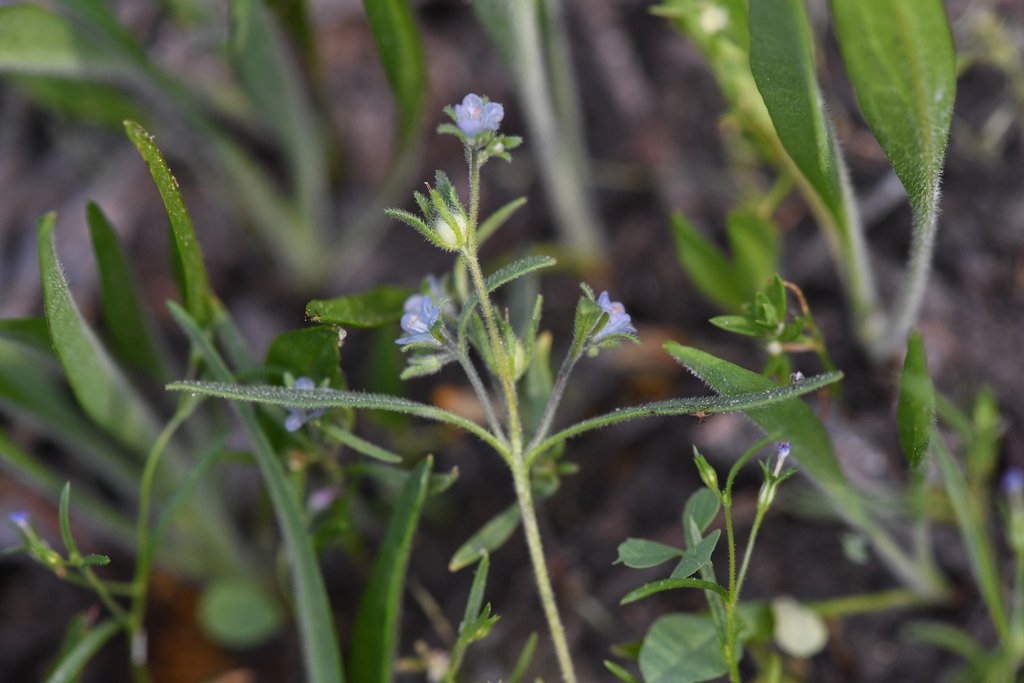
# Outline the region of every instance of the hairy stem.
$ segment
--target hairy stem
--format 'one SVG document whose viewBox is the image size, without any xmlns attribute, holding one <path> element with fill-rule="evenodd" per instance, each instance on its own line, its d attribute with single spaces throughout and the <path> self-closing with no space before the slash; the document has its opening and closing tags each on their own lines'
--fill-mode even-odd
<svg viewBox="0 0 1024 683">
<path fill-rule="evenodd" d="M 520 508 L 524 533 L 534 571 L 535 580 L 563 680 L 567 683 L 576 683 L 577 679 L 574 670 L 564 629 L 558 610 L 548 570 L 535 510 L 528 470 L 520 461 L 513 463 L 512 471 L 518 503 Z"/>
</svg>

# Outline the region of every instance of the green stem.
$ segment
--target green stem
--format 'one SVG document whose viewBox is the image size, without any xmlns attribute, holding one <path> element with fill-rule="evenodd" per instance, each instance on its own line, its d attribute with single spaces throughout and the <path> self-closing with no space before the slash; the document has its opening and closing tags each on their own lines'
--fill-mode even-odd
<svg viewBox="0 0 1024 683">
<path fill-rule="evenodd" d="M 479 301 L 480 311 L 488 337 L 495 372 L 502 388 L 506 413 L 509 449 L 507 460 L 511 469 L 523 526 L 539 595 L 563 678 L 566 683 L 575 683 L 576 679 L 563 626 L 560 618 L 547 568 L 530 485 L 530 468 L 524 456 L 523 443 L 523 428 L 520 415 L 518 398 L 508 353 L 500 334 L 480 264 L 476 232 L 478 218 L 480 165 L 477 151 L 470 147 L 466 152 L 469 169 L 470 203 L 467 242 L 462 251 L 463 256 Z"/>
<path fill-rule="evenodd" d="M 534 571 L 536 585 L 548 625 L 557 660 L 565 683 L 576 683 L 577 679 L 574 670 L 564 629 L 558 610 L 547 566 L 533 500 L 528 470 L 520 460 L 511 466 L 517 499 L 520 508 L 524 533 Z"/>
<path fill-rule="evenodd" d="M 198 402 L 186 396 L 179 404 L 178 410 L 158 436 L 147 457 L 140 483 L 139 508 L 136 529 L 137 561 L 133 582 L 133 596 L 127 628 L 130 641 L 133 675 L 136 681 L 149 681 L 149 676 L 146 667 L 145 618 L 149 579 L 153 556 L 149 541 L 150 515 L 154 482 L 158 464 L 174 433 L 193 411 Z"/>
<path fill-rule="evenodd" d="M 890 358 L 904 346 L 908 334 L 918 317 L 926 289 L 931 266 L 937 228 L 937 212 L 934 208 L 938 201 L 937 193 L 927 214 L 915 220 L 908 266 L 908 275 L 895 310 L 886 328 L 886 334 L 873 339 L 867 346 L 868 353 L 876 360 L 882 360 Z"/>
<path fill-rule="evenodd" d="M 480 376 L 464 348 L 457 348 L 455 352 L 459 362 L 484 410 L 488 424 L 495 437 L 504 442 L 507 441 L 489 395 Z"/>
<path fill-rule="evenodd" d="M 736 581 L 736 548 L 735 535 L 731 511 L 732 505 L 730 488 L 727 484 L 726 494 L 723 498 L 724 517 L 725 521 L 728 553 L 728 584 L 729 588 L 728 597 L 725 603 L 725 638 L 723 646 L 723 654 L 729 670 L 729 675 L 731 683 L 740 683 L 739 664 L 737 653 L 736 612 L 739 593 L 738 585 Z"/>
<path fill-rule="evenodd" d="M 912 590 L 904 589 L 895 589 L 871 594 L 854 595 L 808 603 L 807 607 L 824 618 L 839 617 L 878 612 L 883 612 L 899 608 L 927 605 L 937 602 L 934 598 L 924 596 Z"/>
<path fill-rule="evenodd" d="M 547 402 L 538 427 L 525 450 L 528 462 L 532 462 L 535 456 L 535 449 L 546 437 L 550 430 L 555 413 L 560 403 L 570 375 L 582 352 L 575 354 L 569 352 L 565 358 L 554 381 L 551 393 Z"/>
</svg>

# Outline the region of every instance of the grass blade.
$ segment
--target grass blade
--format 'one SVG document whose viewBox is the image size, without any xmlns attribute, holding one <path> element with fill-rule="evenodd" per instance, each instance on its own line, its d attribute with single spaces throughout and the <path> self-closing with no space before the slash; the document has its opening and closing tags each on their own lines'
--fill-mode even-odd
<svg viewBox="0 0 1024 683">
<path fill-rule="evenodd" d="M 114 636 L 121 630 L 121 624 L 115 620 L 109 620 L 88 631 L 57 665 L 46 679 L 46 683 L 70 683 L 77 680 L 81 671 L 91 658 Z"/>
<path fill-rule="evenodd" d="M 160 379 L 166 379 L 166 372 L 155 342 L 152 327 L 143 312 L 136 282 L 119 239 L 105 216 L 96 204 L 89 203 L 87 210 L 87 219 L 94 251 L 97 259 L 101 288 L 101 304 L 115 353 L 127 363 Z"/>
<path fill-rule="evenodd" d="M 325 213 L 327 189 L 326 159 L 317 121 L 312 104 L 302 86 L 303 80 L 271 15 L 262 0 L 234 0 L 231 5 L 231 26 L 230 53 L 243 85 L 265 121 L 274 131 L 282 146 L 288 162 L 289 172 L 303 220 L 296 226 L 307 232 L 315 232 Z"/>
<path fill-rule="evenodd" d="M 415 141 L 423 124 L 428 87 L 426 62 L 420 38 L 408 0 L 364 0 L 363 4 L 387 78 L 397 101 L 399 118 L 399 135 L 402 146 L 407 147 Z"/>
<path fill-rule="evenodd" d="M 392 680 L 392 666 L 396 650 L 406 572 L 414 535 L 426 495 L 433 463 L 432 457 L 426 457 L 413 471 L 402 490 L 357 613 L 351 641 L 352 655 L 349 672 L 353 681 L 378 681 L 382 683 Z"/>
</svg>

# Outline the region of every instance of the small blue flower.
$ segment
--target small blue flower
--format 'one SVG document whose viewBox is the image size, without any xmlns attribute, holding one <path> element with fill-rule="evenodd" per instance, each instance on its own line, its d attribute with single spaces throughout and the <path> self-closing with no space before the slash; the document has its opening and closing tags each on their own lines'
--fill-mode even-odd
<svg viewBox="0 0 1024 683">
<path fill-rule="evenodd" d="M 787 441 L 777 443 L 777 457 L 774 474 L 777 478 L 781 474 L 782 468 L 785 461 L 791 453 L 791 442 Z"/>
<path fill-rule="evenodd" d="M 299 408 L 290 408 L 289 414 L 284 423 L 286 430 L 290 432 L 295 432 L 308 422 L 322 417 L 327 412 L 325 408 L 316 409 L 312 410 Z M 316 388 L 315 382 L 308 377 L 303 376 L 296 379 L 292 388 L 303 390 L 311 390 Z"/>
<path fill-rule="evenodd" d="M 1010 467 L 1004 474 L 1001 480 L 1001 488 L 1004 495 L 1009 498 L 1016 498 L 1024 495 L 1024 470 L 1018 467 Z"/>
<path fill-rule="evenodd" d="M 421 294 L 414 294 L 407 299 L 403 307 L 404 313 L 401 319 L 401 329 L 409 335 L 396 339 L 396 344 L 403 345 L 415 343 L 426 343 L 439 344 L 430 332 L 431 328 L 438 320 L 441 310 L 435 303 L 431 295 Z"/>
<path fill-rule="evenodd" d="M 468 138 L 474 138 L 485 131 L 497 131 L 504 116 L 503 105 L 493 102 L 486 102 L 479 96 L 471 93 L 465 96 L 461 104 L 455 105 L 456 125 Z"/>
<path fill-rule="evenodd" d="M 637 332 L 636 328 L 631 324 L 631 318 L 626 312 L 622 302 L 612 302 L 607 291 L 603 290 L 596 301 L 608 316 L 607 322 L 594 337 L 595 342 L 616 334 L 624 334 L 631 335 Z"/>
<path fill-rule="evenodd" d="M 30 516 L 26 511 L 14 511 L 9 516 L 9 521 L 18 527 L 24 530 L 27 530 L 29 526 Z"/>
</svg>

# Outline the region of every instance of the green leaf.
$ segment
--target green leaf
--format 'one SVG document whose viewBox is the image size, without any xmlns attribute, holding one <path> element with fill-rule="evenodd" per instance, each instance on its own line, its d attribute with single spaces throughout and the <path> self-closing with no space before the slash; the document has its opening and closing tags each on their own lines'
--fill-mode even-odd
<svg viewBox="0 0 1024 683">
<path fill-rule="evenodd" d="M 702 236 L 698 230 L 680 213 L 673 214 L 671 225 L 680 260 L 689 276 L 702 293 L 721 307 L 728 310 L 739 310 L 749 297 L 748 293 L 744 291 L 733 266 L 719 248 Z"/>
<path fill-rule="evenodd" d="M 187 312 L 203 327 L 212 321 L 213 298 L 196 233 L 180 193 L 179 186 L 151 135 L 138 123 L 125 121 L 125 130 L 147 165 L 163 201 L 171 228 L 177 273 Z"/>
<path fill-rule="evenodd" d="M 942 438 L 933 438 L 933 449 L 938 464 L 946 494 L 952 507 L 961 539 L 967 552 L 968 563 L 975 582 L 988 609 L 993 623 L 1001 638 L 1008 638 L 1008 622 L 1005 609 L 1006 605 L 995 552 L 989 539 L 985 521 L 971 496 L 968 484 L 958 464 Z"/>
<path fill-rule="evenodd" d="M 734 272 L 741 281 L 747 300 L 760 290 L 778 269 L 779 263 L 779 228 L 770 220 L 763 218 L 754 210 L 738 209 L 729 214 L 726 227 L 730 248 L 733 255 Z"/>
<path fill-rule="evenodd" d="M 780 140 L 800 171 L 835 216 L 840 216 L 843 199 L 836 142 L 826 115 L 815 74 L 812 36 L 803 0 L 760 0 L 750 4 L 750 58 L 751 70 Z"/>
<path fill-rule="evenodd" d="M 672 573 L 670 578 L 677 579 L 688 578 L 705 566 L 710 563 L 711 557 L 721 534 L 721 529 L 715 529 L 691 548 L 687 550 Z"/>
<path fill-rule="evenodd" d="M 47 433 L 48 437 L 75 455 L 78 462 L 118 491 L 122 495 L 132 498 L 138 494 L 138 468 L 133 460 L 74 404 L 74 398 L 69 396 L 61 368 L 52 369 L 42 362 L 38 353 L 0 339 L 0 406 L 17 413 L 28 423 Z M 28 467 L 24 458 L 17 457 L 17 470 L 29 476 L 29 479 L 44 487 L 50 497 L 56 499 L 63 482 L 49 476 L 41 477 L 45 469 L 33 458 L 29 458 L 33 466 Z M 47 347 L 51 343 L 47 335 Z"/>
<path fill-rule="evenodd" d="M 456 675 L 460 669 L 465 652 L 469 645 L 476 640 L 482 631 L 489 631 L 489 626 L 493 624 L 489 611 L 489 604 L 482 612 L 483 594 L 486 584 L 489 568 L 489 555 L 484 551 L 480 556 L 463 617 L 458 629 L 458 637 L 451 651 L 449 664 L 444 681 L 448 683 L 454 683 Z"/>
<path fill-rule="evenodd" d="M 915 469 L 920 466 L 927 454 L 935 418 L 935 409 L 936 401 L 934 388 L 929 374 L 923 341 L 919 333 L 913 332 L 908 340 L 907 349 L 900 381 L 900 391 L 897 410 L 900 444 L 911 468 Z"/>
<path fill-rule="evenodd" d="M 44 317 L 28 317 L 30 318 L 7 319 L 0 320 L 0 340 L 5 340 L 17 343 L 25 346 L 31 350 L 48 354 L 52 354 L 52 347 L 50 342 L 48 326 Z"/>
<path fill-rule="evenodd" d="M 802 406 L 809 418 L 815 421 L 826 446 L 830 447 L 827 436 L 808 408 L 798 401 L 789 400 L 839 381 L 842 377 L 842 372 L 828 372 L 780 387 L 764 377 L 750 373 L 760 381 L 747 383 L 748 392 L 737 391 L 733 393 L 723 390 L 696 370 L 687 358 L 694 354 L 693 358 L 711 363 L 712 368 L 734 368 L 744 373 L 748 372 L 698 350 L 668 342 L 665 349 L 724 395 L 660 401 L 617 409 L 613 412 L 582 421 L 555 434 L 533 448 L 528 456 L 530 463 L 554 446 L 576 435 L 595 429 L 641 418 L 656 416 L 709 414 L 742 411 L 752 416 L 759 410 L 777 404 Z M 820 440 L 816 437 L 815 444 L 820 446 Z"/>
<path fill-rule="evenodd" d="M 696 683 L 714 679 L 726 673 L 727 667 L 722 654 L 717 626 L 709 616 L 699 616 L 687 614 L 669 614 L 655 621 L 645 637 L 639 660 L 640 669 L 645 683 Z"/>
<path fill-rule="evenodd" d="M 406 147 L 417 137 L 424 120 L 428 91 L 426 60 L 417 28 L 415 24 L 409 2 L 405 0 L 364 0 L 364 6 L 384 69 L 396 99 L 399 118 L 399 131 L 401 144 Z"/>
<path fill-rule="evenodd" d="M 956 56 L 942 0 L 830 0 L 838 41 L 861 111 L 907 192 L 918 223 L 933 222 L 936 216 L 939 183 L 950 127 L 956 88 Z"/>
<path fill-rule="evenodd" d="M 525 675 L 528 668 L 532 661 L 536 646 L 538 637 L 536 632 L 532 632 L 523 647 L 515 665 L 511 673 L 509 674 L 508 683 L 519 683 Z"/>
<path fill-rule="evenodd" d="M 109 330 L 113 348 L 117 355 L 129 364 L 163 380 L 166 375 L 154 338 L 152 327 L 144 315 L 136 282 L 133 276 L 120 240 L 97 205 L 88 203 L 87 216 L 93 247 L 100 271 L 101 299 L 105 322 Z"/>
<path fill-rule="evenodd" d="M 617 678 L 625 683 L 640 683 L 642 682 L 622 666 L 609 660 L 604 660 L 603 664 L 607 670 L 613 674 Z"/>
<path fill-rule="evenodd" d="M 344 380 L 340 367 L 339 334 L 333 330 L 325 327 L 316 327 L 287 331 L 275 338 L 267 352 L 265 368 L 289 372 L 295 377 L 307 376 L 317 384 L 325 379 L 329 380 L 329 385 L 338 388 L 344 388 Z"/>
<path fill-rule="evenodd" d="M 139 454 L 147 453 L 157 433 L 156 421 L 147 408 L 145 402 L 127 380 L 82 318 L 72 298 L 55 253 L 53 237 L 55 214 L 50 214 L 40 219 L 38 241 L 45 310 L 53 344 L 78 403 L 94 422 L 127 447 Z"/>
<path fill-rule="evenodd" d="M 325 212 L 327 190 L 325 148 L 319 132 L 320 128 L 306 90 L 303 86 L 304 81 L 282 35 L 262 0 L 234 0 L 231 4 L 231 26 L 230 53 L 246 90 L 261 116 L 274 131 L 283 146 L 302 217 L 302 223 L 307 230 L 314 230 Z"/>
<path fill-rule="evenodd" d="M 123 78 L 134 73 L 133 65 L 119 58 L 117 53 L 105 49 L 102 42 L 87 32 L 77 31 L 74 25 L 63 17 L 39 5 L 25 3 L 0 7 L 0 73 L 8 73 L 112 80 Z"/>
<path fill-rule="evenodd" d="M 260 469 L 283 539 L 283 549 L 289 560 L 299 629 L 306 668 L 305 675 L 311 683 L 339 683 L 344 680 L 336 634 L 324 583 L 306 526 L 305 515 L 290 487 L 288 475 L 262 430 L 252 407 L 236 403 L 235 408 L 253 445 L 255 458 Z M 233 376 L 198 324 L 182 308 L 171 302 L 169 308 L 173 316 L 207 364 L 214 376 L 225 382 L 231 381 Z"/>
<path fill-rule="evenodd" d="M 682 524 L 686 538 L 687 546 L 691 547 L 697 543 L 700 538 L 693 533 L 702 534 L 716 517 L 721 506 L 718 496 L 709 489 L 702 487 L 693 493 L 686 502 L 682 518 Z"/>
<path fill-rule="evenodd" d="M 477 244 L 481 245 L 498 229 L 510 218 L 513 213 L 526 204 L 527 200 L 525 197 L 520 197 L 507 203 L 494 212 L 485 220 L 480 225 L 477 230 Z"/>
<path fill-rule="evenodd" d="M 198 621 L 205 634 L 219 644 L 230 648 L 245 649 L 260 645 L 279 632 L 285 622 L 283 609 L 262 585 L 247 579 L 234 577 L 220 580 L 207 585 L 200 596 L 196 609 Z"/>
<path fill-rule="evenodd" d="M 714 326 L 731 333 L 754 337 L 764 337 L 770 330 L 756 323 L 748 317 L 743 315 L 722 315 L 713 317 L 708 321 Z"/>
<path fill-rule="evenodd" d="M 678 548 L 654 541 L 637 538 L 630 538 L 618 546 L 618 557 L 615 564 L 621 563 L 636 569 L 653 567 L 683 555 L 683 551 Z"/>
<path fill-rule="evenodd" d="M 182 391 L 243 401 L 301 408 L 334 408 L 343 407 L 408 414 L 460 427 L 473 434 L 503 454 L 506 448 L 490 433 L 472 421 L 443 409 L 394 396 L 320 388 L 308 390 L 300 390 L 270 385 L 245 385 L 217 382 L 178 381 L 167 384 L 166 389 L 174 391 Z"/>
<path fill-rule="evenodd" d="M 710 581 L 690 578 L 669 578 L 648 583 L 630 592 L 619 601 L 621 605 L 628 604 L 661 592 L 683 588 L 691 588 L 714 592 L 724 598 L 728 598 L 728 591 L 718 584 Z"/>
<path fill-rule="evenodd" d="M 119 126 L 125 119 L 144 119 L 146 114 L 142 106 L 128 95 L 123 88 L 90 80 L 75 80 L 74 76 L 69 77 L 26 75 L 12 75 L 9 80 L 28 96 L 31 100 L 47 110 L 58 114 L 60 118 L 100 123 L 109 127 Z"/>
<path fill-rule="evenodd" d="M 58 513 L 59 524 L 62 541 L 69 557 L 74 557 L 80 554 L 75 543 L 70 526 L 70 482 L 66 482 L 62 489 L 59 500 Z"/>
<path fill-rule="evenodd" d="M 391 464 L 401 463 L 403 459 L 399 455 L 380 447 L 373 443 L 365 440 L 348 431 L 329 424 L 323 424 L 322 428 L 325 434 L 359 453 L 380 461 Z"/>
<path fill-rule="evenodd" d="M 458 571 L 477 562 L 482 556 L 491 554 L 505 543 L 519 525 L 521 517 L 518 505 L 511 505 L 490 520 L 482 527 L 453 554 L 448 566 L 449 571 L 454 572 Z"/>
<path fill-rule="evenodd" d="M 49 675 L 46 679 L 46 683 L 71 683 L 78 680 L 79 674 L 92 657 L 112 638 L 121 630 L 121 625 L 117 620 L 109 619 L 84 633 L 63 657 L 58 661 Z"/>
<path fill-rule="evenodd" d="M 310 301 L 306 308 L 306 316 L 317 323 L 367 328 L 377 327 L 396 322 L 402 317 L 404 301 L 415 292 L 404 288 L 392 287 L 380 287 L 362 294 L 339 297 L 331 299 Z"/>
<path fill-rule="evenodd" d="M 413 471 L 401 493 L 356 615 L 351 641 L 352 655 L 349 672 L 353 681 L 390 681 L 392 677 L 392 666 L 397 647 L 398 631 L 407 564 L 411 551 L 413 538 L 426 494 L 433 462 L 432 457 L 426 457 Z"/>
<path fill-rule="evenodd" d="M 493 292 L 502 286 L 534 271 L 555 266 L 558 262 L 551 256 L 528 256 L 510 263 L 487 276 L 485 280 L 485 286 L 488 293 Z"/>
</svg>

